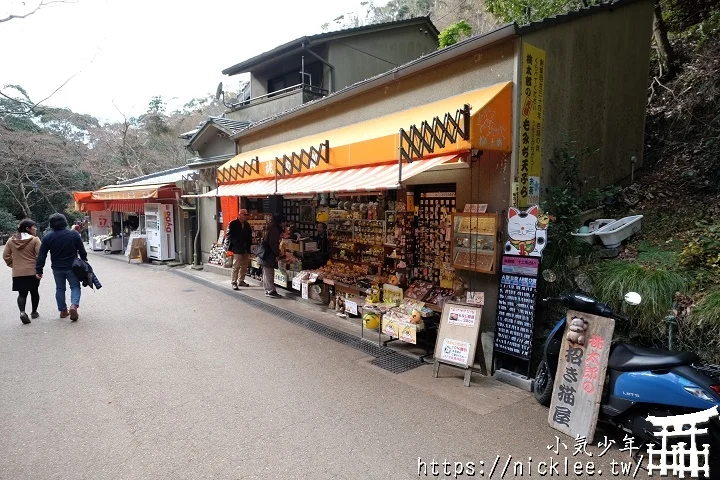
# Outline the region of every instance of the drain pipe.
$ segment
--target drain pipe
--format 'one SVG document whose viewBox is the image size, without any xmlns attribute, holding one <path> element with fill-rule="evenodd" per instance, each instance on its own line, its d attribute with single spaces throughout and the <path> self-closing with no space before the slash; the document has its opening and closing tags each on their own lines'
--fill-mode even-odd
<svg viewBox="0 0 720 480">
<path fill-rule="evenodd" d="M 201 221 L 200 208 L 201 203 L 202 199 L 198 198 L 196 208 L 196 216 L 197 228 L 196 235 L 194 240 L 193 249 L 193 266 L 199 266 L 198 259 L 198 246 L 199 242 Z"/>
<path fill-rule="evenodd" d="M 307 48 L 308 42 L 306 41 L 302 43 L 302 49 L 317 59 L 322 63 L 327 66 L 330 70 L 329 81 L 329 94 L 333 93 L 333 83 L 334 85 L 333 79 L 334 75 L 335 67 L 320 56 L 318 54 Z"/>
</svg>

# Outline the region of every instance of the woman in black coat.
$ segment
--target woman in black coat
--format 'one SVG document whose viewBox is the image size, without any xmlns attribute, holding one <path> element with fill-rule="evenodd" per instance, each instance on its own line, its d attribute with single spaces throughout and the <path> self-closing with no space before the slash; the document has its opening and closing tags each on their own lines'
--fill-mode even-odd
<svg viewBox="0 0 720 480">
<path fill-rule="evenodd" d="M 283 227 L 283 219 L 281 215 L 274 215 L 268 224 L 263 238 L 263 242 L 266 253 L 263 258 L 258 256 L 258 263 L 262 266 L 263 274 L 263 283 L 265 291 L 265 296 L 273 298 L 283 298 L 277 293 L 274 282 L 274 269 L 276 268 L 278 259 L 280 255 L 280 244 Z"/>
</svg>

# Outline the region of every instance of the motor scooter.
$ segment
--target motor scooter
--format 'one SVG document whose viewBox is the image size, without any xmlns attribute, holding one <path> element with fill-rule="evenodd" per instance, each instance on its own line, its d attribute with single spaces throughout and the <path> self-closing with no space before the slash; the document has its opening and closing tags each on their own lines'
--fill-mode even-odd
<svg viewBox="0 0 720 480">
<path fill-rule="evenodd" d="M 660 430 L 647 420 L 648 416 L 671 416 L 702 411 L 720 405 L 720 367 L 701 364 L 698 355 L 688 352 L 672 352 L 638 347 L 622 343 L 613 343 L 610 350 L 598 421 L 618 427 L 638 439 L 643 439 L 642 444 L 658 444 L 659 438 L 652 433 Z M 556 324 L 546 339 L 543 358 L 536 372 L 534 390 L 535 399 L 544 406 L 550 406 L 567 319 L 563 317 Z M 618 321 L 630 321 L 624 317 L 615 313 L 609 306 L 583 294 L 571 293 L 543 300 L 544 304 L 558 302 L 571 310 L 614 319 Z M 698 436 L 698 444 L 710 443 L 710 474 L 712 479 L 720 479 L 720 422 L 717 417 L 710 421 L 708 438 L 703 440 Z M 641 296 L 631 291 L 626 297 L 626 302 L 634 306 L 641 302 Z"/>
</svg>

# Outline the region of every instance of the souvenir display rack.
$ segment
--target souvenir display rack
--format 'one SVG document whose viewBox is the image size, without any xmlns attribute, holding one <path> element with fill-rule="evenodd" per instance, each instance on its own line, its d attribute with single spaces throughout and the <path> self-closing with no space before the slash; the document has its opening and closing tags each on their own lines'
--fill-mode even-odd
<svg viewBox="0 0 720 480">
<path fill-rule="evenodd" d="M 209 258 L 208 263 L 218 266 L 223 267 L 227 266 L 227 250 L 225 244 L 225 231 L 221 229 L 217 242 L 213 243 L 209 254 Z"/>
<path fill-rule="evenodd" d="M 454 213 L 452 217 L 453 234 L 452 243 L 452 268 L 491 274 L 495 273 L 497 258 L 496 240 L 498 224 L 498 216 L 494 213 Z"/>
<path fill-rule="evenodd" d="M 304 237 L 311 237 L 317 235 L 315 212 L 315 208 L 311 199 L 284 199 L 282 212 L 287 222 L 293 224 L 295 228 L 295 232 Z"/>
<path fill-rule="evenodd" d="M 456 204 L 455 192 L 447 191 L 421 192 L 418 208 L 415 267 L 413 273 L 413 278 L 431 282 L 436 285 L 440 284 L 442 270 L 449 268 L 452 262 L 452 248 L 450 242 L 451 238 L 450 233 L 453 212 L 455 212 Z"/>
</svg>

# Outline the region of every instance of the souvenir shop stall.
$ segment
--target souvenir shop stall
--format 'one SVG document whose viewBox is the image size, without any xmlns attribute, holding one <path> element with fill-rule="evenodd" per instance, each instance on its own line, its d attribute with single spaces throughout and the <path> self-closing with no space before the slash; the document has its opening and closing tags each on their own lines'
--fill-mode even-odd
<svg viewBox="0 0 720 480">
<path fill-rule="evenodd" d="M 332 194 L 314 197 L 318 203 L 317 219 L 327 219 L 328 245 L 327 263 L 317 269 L 298 260 L 291 262 L 284 258 L 276 272 L 276 282 L 279 286 L 298 291 L 304 299 L 326 305 L 340 316 L 362 318 L 361 335 L 365 336 L 368 330 L 377 332 L 379 342 L 382 334 L 390 337 L 389 341 L 400 341 L 418 345 L 430 356 L 434 347 L 439 316 L 446 301 L 476 302 L 466 296 L 467 284 L 458 273 L 495 273 L 498 218 L 495 213 L 486 213 L 484 205 L 468 204 L 461 213 L 457 211 L 455 185 L 420 186 L 410 189 L 391 190 L 369 194 Z"/>
<path fill-rule="evenodd" d="M 159 260 L 175 259 L 175 220 L 174 215 L 178 188 L 172 183 L 160 184 L 109 186 L 93 191 L 83 192 L 73 192 L 76 210 L 89 213 L 88 236 L 89 248 L 94 251 L 103 251 L 107 253 L 123 253 L 127 256 L 133 244 L 146 246 L 148 258 Z"/>
</svg>

